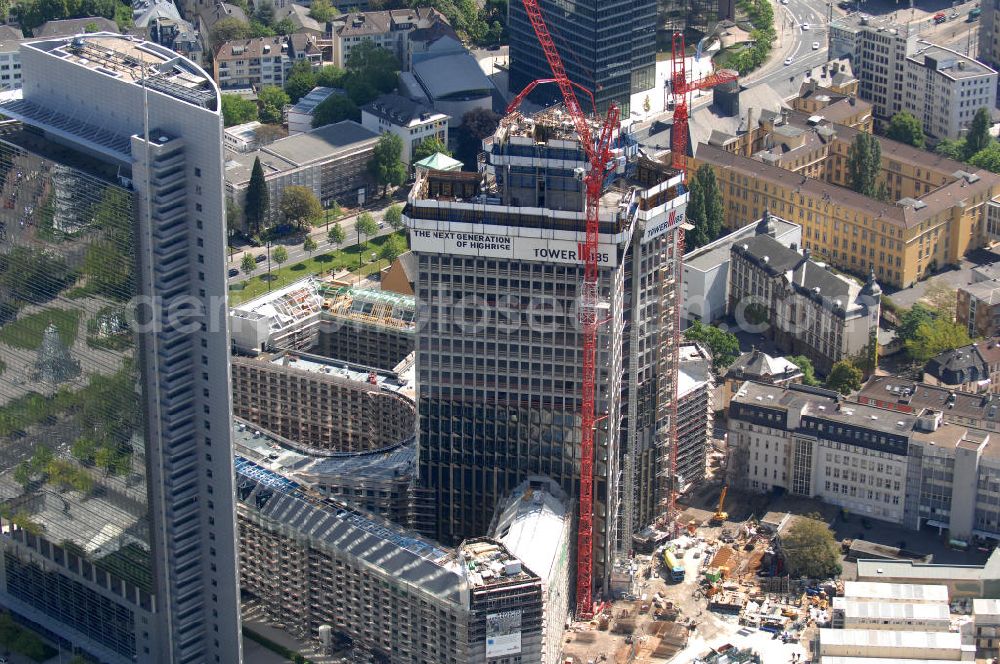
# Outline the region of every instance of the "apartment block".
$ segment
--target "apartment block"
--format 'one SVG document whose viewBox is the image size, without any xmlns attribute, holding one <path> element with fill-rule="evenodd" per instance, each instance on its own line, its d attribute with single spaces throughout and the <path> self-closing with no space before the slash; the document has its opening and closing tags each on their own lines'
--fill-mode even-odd
<svg viewBox="0 0 1000 664">
<path fill-rule="evenodd" d="M 874 332 L 878 329 L 881 290 L 872 272 L 864 286 L 830 271 L 823 265 L 811 260 L 808 248 L 801 254 L 783 245 L 769 233 L 774 231 L 766 226 L 761 233 L 731 246 L 729 314 L 742 324 L 757 325 L 787 355 L 806 355 L 820 373 L 827 373 L 835 363 L 843 359 L 875 354 L 877 341 Z"/>
<path fill-rule="evenodd" d="M 323 54 L 316 37 L 300 33 L 296 33 L 287 36 L 263 37 L 225 42 L 216 47 L 213 57 L 213 77 L 222 92 L 237 91 L 252 93 L 266 86 L 284 87 L 286 75 L 296 62 L 307 59 L 315 68 L 323 63 Z"/>
<path fill-rule="evenodd" d="M 422 7 L 383 11 L 355 12 L 346 13 L 334 19 L 332 28 L 333 64 L 344 69 L 354 47 L 366 41 L 392 52 L 401 63 L 407 63 L 408 39 L 411 33 L 418 30 L 433 29 L 444 30 L 455 36 L 443 14 L 435 9 Z"/>
<path fill-rule="evenodd" d="M 372 185 L 368 169 L 379 136 L 353 121 L 347 120 L 281 139 L 252 152 L 227 154 L 225 171 L 227 196 L 244 209 L 245 196 L 255 160 L 260 159 L 269 193 L 270 218 L 276 221 L 280 218 L 278 211 L 283 191 L 289 185 L 303 186 L 311 190 L 325 207 L 336 201 L 344 201 L 356 205 L 363 204 L 370 194 Z"/>
<path fill-rule="evenodd" d="M 785 389 L 747 381 L 730 403 L 731 479 L 752 491 L 768 492 L 777 486 L 797 495 L 814 496 L 855 513 L 868 515 L 916 530 L 928 526 L 947 531 L 952 539 L 969 541 L 974 535 L 996 538 L 1000 531 L 1000 451 L 990 432 L 963 421 L 945 419 L 942 411 L 928 406 L 912 413 L 870 406 L 871 394 L 860 397 L 865 403 L 849 402 L 830 391 L 793 385 Z"/>
<path fill-rule="evenodd" d="M 17 89 L 21 87 L 22 77 L 20 55 L 20 50 L 23 39 L 23 35 L 19 29 L 8 26 L 0 26 L 0 90 Z"/>
<path fill-rule="evenodd" d="M 976 658 L 982 658 L 997 657 L 1000 653 L 1000 600 L 994 599 L 975 598 L 972 602 L 973 606 L 973 618 L 975 630 Z"/>
<path fill-rule="evenodd" d="M 443 145 L 448 145 L 448 128 L 449 116 L 400 95 L 391 94 L 381 96 L 361 108 L 361 125 L 378 134 L 391 133 L 400 137 L 403 147 L 401 158 L 408 166 L 412 163 L 414 152 L 419 144 L 428 138 L 438 139 Z"/>
<path fill-rule="evenodd" d="M 982 170 L 968 171 L 970 166 L 900 143 L 879 137 L 882 155 L 881 181 L 888 192 L 888 203 L 867 197 L 848 189 L 847 153 L 859 130 L 794 111 L 759 120 L 753 134 L 743 141 L 724 148 L 706 142 L 697 147 L 695 163 L 712 165 L 718 178 L 726 212 L 726 226 L 739 229 L 750 219 L 759 219 L 765 210 L 802 226 L 803 244 L 817 259 L 843 271 L 866 276 L 873 266 L 878 283 L 907 288 L 934 270 L 959 260 L 966 252 L 985 244 L 987 204 L 1000 192 L 1000 177 Z"/>
<path fill-rule="evenodd" d="M 413 436 L 415 429 L 415 409 L 412 399 L 404 395 L 407 385 L 393 376 L 351 369 L 350 365 L 307 354 L 286 352 L 273 356 L 264 355 L 259 358 L 232 357 L 233 411 L 236 416 L 280 435 L 305 448 L 327 453 L 370 452 L 395 446 Z"/>
<path fill-rule="evenodd" d="M 854 13 L 831 22 L 829 34 L 829 53 L 831 58 L 850 57 L 854 73 L 860 81 L 859 97 L 872 103 L 877 128 L 884 129 L 891 117 L 902 111 L 908 111 L 922 121 L 925 133 L 934 140 L 959 138 L 967 129 L 976 110 L 982 107 L 992 109 L 996 99 L 997 77 L 996 71 L 970 57 L 919 38 L 919 28 L 896 24 L 890 16 L 878 17 L 860 13 Z"/>
<path fill-rule="evenodd" d="M 326 629 L 345 635 L 390 662 L 405 664 L 485 664 L 501 661 L 544 662 L 546 605 L 542 579 L 495 538 L 475 538 L 450 549 L 367 513 L 354 510 L 342 502 L 317 496 L 296 482 L 242 458 L 237 458 L 237 514 L 240 532 L 240 566 L 243 591 L 257 598 L 265 612 L 300 636 L 316 638 Z"/>
<path fill-rule="evenodd" d="M 582 332 L 575 314 L 584 273 L 579 244 L 585 241 L 584 187 L 572 169 L 587 167 L 584 152 L 559 113 L 551 110 L 535 116 L 514 118 L 483 143 L 487 157 L 483 173 L 429 171 L 418 175 L 404 210 L 416 263 L 418 329 L 416 367 L 419 394 L 420 484 L 427 491 L 435 537 L 450 543 L 485 532 L 498 501 L 532 473 L 550 476 L 569 495 L 575 495 L 579 474 L 579 417 L 582 388 Z M 640 156 L 636 144 L 624 133 L 619 143 L 623 166 L 600 203 L 599 291 L 606 323 L 598 327 L 595 408 L 605 417 L 596 435 L 594 565 L 598 585 L 606 578 L 622 532 L 636 531 L 659 515 L 664 492 L 672 479 L 664 462 L 675 384 L 672 324 L 679 279 L 672 251 L 686 199 L 679 186 L 682 176 L 665 162 Z"/>
<path fill-rule="evenodd" d="M 977 54 L 978 59 L 995 69 L 1000 65 L 1000 3 L 996 0 L 981 1 L 979 5 L 982 11 L 979 21 L 978 49 Z"/>
<path fill-rule="evenodd" d="M 126 36 L 96 33 L 31 41 L 21 45 L 22 90 L 0 99 L 0 149 L 4 270 L 19 273 L 18 284 L 0 289 L 5 331 L 21 342 L 0 347 L 5 369 L 0 378 L 0 408 L 4 441 L 19 440 L 20 456 L 4 453 L 1 467 L 0 605 L 104 663 L 238 662 L 242 661 L 234 515 L 227 330 L 216 325 L 226 296 L 222 126 L 219 91 L 202 68 L 158 44 Z M 153 303 L 143 325 L 129 325 L 136 301 Z M 31 481 L 15 481 L 19 461 L 35 459 L 20 469 Z M 19 337 L 16 328 L 46 330 Z"/>
</svg>

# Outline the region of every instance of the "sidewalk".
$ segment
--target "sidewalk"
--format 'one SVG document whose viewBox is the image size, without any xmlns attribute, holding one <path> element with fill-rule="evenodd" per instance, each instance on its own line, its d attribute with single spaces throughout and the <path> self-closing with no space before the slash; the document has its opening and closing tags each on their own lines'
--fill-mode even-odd
<svg viewBox="0 0 1000 664">
<path fill-rule="evenodd" d="M 776 38 L 775 44 L 764 63 L 759 67 L 740 79 L 740 83 L 749 86 L 758 79 L 770 74 L 776 69 L 784 66 L 783 62 L 793 51 L 797 43 L 797 26 L 791 12 L 787 7 L 772 0 L 772 4 L 774 11 Z M 782 24 L 786 25 L 782 31 Z"/>
</svg>

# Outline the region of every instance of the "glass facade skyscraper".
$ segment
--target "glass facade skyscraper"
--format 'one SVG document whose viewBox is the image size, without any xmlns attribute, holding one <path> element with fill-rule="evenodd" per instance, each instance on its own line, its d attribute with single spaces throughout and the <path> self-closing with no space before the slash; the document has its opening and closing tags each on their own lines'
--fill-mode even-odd
<svg viewBox="0 0 1000 664">
<path fill-rule="evenodd" d="M 656 37 L 656 0 L 580 0 L 571 4 L 553 0 L 539 0 L 539 5 L 570 79 L 592 91 L 599 109 L 602 113 L 613 100 L 622 108 L 621 118 L 629 118 L 631 95 L 652 89 L 655 81 Z M 510 90 L 516 93 L 535 79 L 550 78 L 552 74 L 527 15 L 521 0 L 510 0 L 508 12 L 508 28 L 510 44 Z M 557 100 L 559 92 L 556 87 L 539 89 L 539 93 Z"/>
<path fill-rule="evenodd" d="M 164 48 L 127 37 L 101 34 L 39 41 L 22 46 L 23 92 L 0 101 L 0 178 L 0 603 L 41 631 L 106 662 L 240 662 L 240 648 L 225 295 L 221 118 L 216 87 L 198 67 Z"/>
</svg>

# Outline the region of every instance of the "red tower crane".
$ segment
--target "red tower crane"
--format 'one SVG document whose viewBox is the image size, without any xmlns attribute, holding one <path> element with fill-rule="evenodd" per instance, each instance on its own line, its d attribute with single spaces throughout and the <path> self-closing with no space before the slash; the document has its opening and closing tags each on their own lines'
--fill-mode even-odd
<svg viewBox="0 0 1000 664">
<path fill-rule="evenodd" d="M 591 129 L 573 88 L 578 86 L 589 94 L 593 106 L 594 99 L 592 93 L 569 79 L 560 56 L 544 20 L 537 0 L 523 0 L 524 7 L 554 77 L 534 81 L 512 101 L 507 110 L 512 113 L 538 83 L 554 82 L 559 86 L 566 109 L 572 119 L 579 140 L 590 164 L 590 170 L 585 176 L 586 204 L 585 242 L 583 246 L 584 274 L 579 318 L 583 331 L 583 363 L 581 413 L 581 449 L 576 578 L 576 618 L 589 620 L 593 615 L 593 512 L 595 411 L 597 314 L 599 293 L 597 256 L 599 227 L 599 205 L 605 177 L 612 159 L 610 145 L 619 124 L 619 110 L 614 103 L 610 104 L 596 144 L 591 134 Z"/>
<path fill-rule="evenodd" d="M 692 91 L 709 89 L 719 85 L 737 80 L 739 74 L 734 70 L 718 70 L 696 81 L 688 82 L 686 77 L 685 58 L 685 46 L 683 34 L 675 32 L 672 38 L 672 91 L 674 98 L 674 114 L 671 135 L 672 166 L 684 175 L 685 185 L 687 172 L 686 153 L 688 138 L 688 97 Z M 678 410 L 678 382 L 675 377 L 672 399 L 669 432 L 669 457 L 670 485 L 667 494 L 667 521 L 676 532 Z M 684 230 L 682 225 L 678 230 L 674 250 L 675 313 L 673 323 L 672 356 L 674 371 L 679 367 L 681 300 L 680 278 L 683 273 Z"/>
</svg>

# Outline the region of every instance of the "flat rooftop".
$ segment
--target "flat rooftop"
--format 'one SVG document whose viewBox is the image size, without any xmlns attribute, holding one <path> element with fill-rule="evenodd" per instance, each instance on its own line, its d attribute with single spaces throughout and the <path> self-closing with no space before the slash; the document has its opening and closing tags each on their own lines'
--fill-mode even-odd
<svg viewBox="0 0 1000 664">
<path fill-rule="evenodd" d="M 1000 599 L 993 599 L 973 598 L 973 613 L 978 616 L 1000 616 Z"/>
<path fill-rule="evenodd" d="M 832 603 L 833 609 L 842 610 L 847 618 L 866 619 L 875 619 L 893 621 L 913 620 L 924 621 L 940 621 L 946 623 L 950 620 L 950 612 L 948 602 L 900 602 L 856 599 L 841 597 L 834 597 Z"/>
<path fill-rule="evenodd" d="M 862 560 L 857 563 L 858 578 L 874 578 L 883 577 L 889 579 L 927 579 L 938 580 L 944 583 L 961 580 L 978 581 L 983 577 L 983 566 L 960 565 L 922 564 L 904 560 Z"/>
<path fill-rule="evenodd" d="M 843 646 L 897 648 L 909 652 L 925 650 L 930 651 L 953 651 L 958 653 L 962 646 L 962 637 L 960 633 L 892 630 L 836 629 L 819 629 L 820 653 L 828 646 Z"/>
<path fill-rule="evenodd" d="M 942 46 L 921 41 L 921 46 L 917 52 L 907 58 L 926 67 L 931 67 L 940 73 L 954 80 L 961 80 L 996 74 L 994 70 L 974 59 Z"/>
<path fill-rule="evenodd" d="M 712 242 L 686 254 L 684 258 L 684 267 L 704 272 L 717 267 L 730 259 L 731 246 L 738 241 L 754 236 L 759 222 L 756 220 Z M 780 239 L 799 228 L 798 224 L 770 215 L 776 230 L 775 237 Z"/>
<path fill-rule="evenodd" d="M 459 549 L 459 558 L 464 566 L 471 587 L 487 587 L 514 582 L 523 582 L 538 578 L 537 574 L 530 570 L 500 542 L 486 537 L 465 541 Z"/>
<path fill-rule="evenodd" d="M 295 370 L 337 377 L 379 388 L 386 391 L 401 393 L 413 388 L 407 382 L 394 374 L 365 367 L 345 361 L 304 353 L 300 351 L 286 351 L 271 357 L 269 361 L 272 365 L 283 367 L 291 367 Z"/>
<path fill-rule="evenodd" d="M 187 102 L 206 107 L 214 106 L 216 98 L 215 87 L 202 70 L 176 53 L 157 44 L 129 36 L 107 33 L 95 33 L 55 39 L 29 42 L 24 47 L 40 50 L 85 68 L 100 72 L 111 77 L 143 85 Z"/>
<path fill-rule="evenodd" d="M 885 582 L 849 581 L 844 583 L 844 597 L 851 599 L 873 599 L 881 601 L 887 601 L 948 603 L 949 599 L 949 592 L 947 586 L 943 585 L 895 583 Z"/>
</svg>

